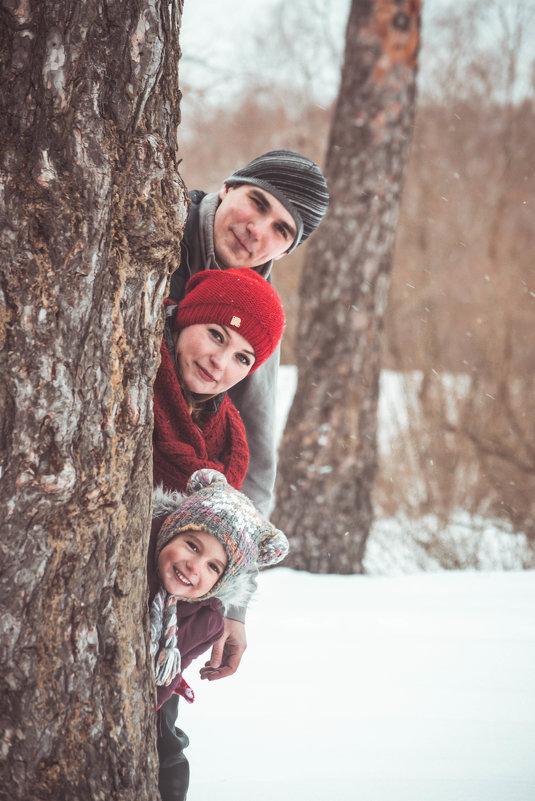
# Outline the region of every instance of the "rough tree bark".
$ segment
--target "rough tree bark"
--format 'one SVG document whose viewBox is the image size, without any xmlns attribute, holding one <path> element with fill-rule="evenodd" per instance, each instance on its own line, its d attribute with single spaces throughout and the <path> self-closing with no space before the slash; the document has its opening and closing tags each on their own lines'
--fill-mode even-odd
<svg viewBox="0 0 535 801">
<path fill-rule="evenodd" d="M 2 522 L 0 727 L 2 732 L 0 797 L 12 799 L 153 799 L 157 797 L 154 696 L 147 650 L 145 561 L 150 515 L 151 476 L 152 384 L 158 361 L 162 302 L 169 273 L 178 266 L 178 243 L 187 210 L 187 197 L 177 170 L 179 28 L 182 0 L 84 0 L 3 0 L 0 11 L 1 108 L 0 237 L 0 503 Z"/>
<path fill-rule="evenodd" d="M 386 305 L 404 166 L 406 161 L 414 112 L 421 9 L 421 0 L 352 0 L 346 35 L 346 47 L 340 88 L 328 145 L 326 174 L 331 196 L 329 213 L 310 244 L 302 277 L 300 315 L 297 340 L 299 381 L 280 449 L 274 518 L 291 540 L 289 566 L 314 572 L 361 573 L 365 543 L 372 523 L 372 492 L 377 460 L 376 437 L 382 325 Z"/>
</svg>

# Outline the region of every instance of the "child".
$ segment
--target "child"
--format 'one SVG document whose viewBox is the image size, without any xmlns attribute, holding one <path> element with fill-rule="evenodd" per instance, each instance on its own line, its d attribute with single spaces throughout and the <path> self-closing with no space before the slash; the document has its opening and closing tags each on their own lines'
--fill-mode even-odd
<svg viewBox="0 0 535 801">
<path fill-rule="evenodd" d="M 210 648 L 223 632 L 222 604 L 239 604 L 243 602 L 241 595 L 249 586 L 248 574 L 257 567 L 273 565 L 282 560 L 289 550 L 285 535 L 261 517 L 250 500 L 229 485 L 224 475 L 214 470 L 200 469 L 191 476 L 186 489 L 186 496 L 155 491 L 154 515 L 149 552 L 148 571 L 151 635 L 151 651 L 154 657 L 158 709 L 175 694 L 181 694 L 191 701 L 193 694 L 182 678 L 182 672 L 197 656 Z M 181 751 L 188 739 L 178 730 L 182 737 L 177 736 L 179 753 L 162 755 L 160 744 L 160 790 L 163 799 L 185 797 L 189 770 Z M 181 781 L 185 786 L 181 794 L 174 790 L 167 792 L 169 786 L 177 786 Z M 185 779 L 176 776 L 185 772 Z"/>
</svg>

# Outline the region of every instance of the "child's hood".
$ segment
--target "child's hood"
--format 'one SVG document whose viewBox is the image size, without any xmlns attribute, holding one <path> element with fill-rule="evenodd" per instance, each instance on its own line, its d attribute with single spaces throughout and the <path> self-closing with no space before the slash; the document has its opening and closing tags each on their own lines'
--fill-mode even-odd
<svg viewBox="0 0 535 801">
<path fill-rule="evenodd" d="M 241 572 L 231 578 L 214 597 L 221 601 L 224 608 L 230 606 L 245 607 L 250 597 L 250 573 Z M 166 491 L 160 486 L 153 491 L 153 521 L 159 519 L 161 525 L 165 519 L 176 512 L 188 496 L 177 491 Z M 155 537 L 151 537 L 151 546 L 149 550 L 149 560 L 154 560 L 154 550 Z M 155 565 L 149 565 L 149 575 L 155 571 Z M 153 523 L 153 534 L 155 533 Z"/>
</svg>

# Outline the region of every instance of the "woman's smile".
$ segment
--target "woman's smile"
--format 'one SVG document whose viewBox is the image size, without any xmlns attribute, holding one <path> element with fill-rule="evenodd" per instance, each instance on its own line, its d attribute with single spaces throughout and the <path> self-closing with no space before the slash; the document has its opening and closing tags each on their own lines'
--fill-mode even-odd
<svg viewBox="0 0 535 801">
<path fill-rule="evenodd" d="M 215 377 L 207 370 L 201 365 L 197 362 L 194 363 L 197 368 L 201 378 L 209 382 L 215 382 Z"/>
</svg>

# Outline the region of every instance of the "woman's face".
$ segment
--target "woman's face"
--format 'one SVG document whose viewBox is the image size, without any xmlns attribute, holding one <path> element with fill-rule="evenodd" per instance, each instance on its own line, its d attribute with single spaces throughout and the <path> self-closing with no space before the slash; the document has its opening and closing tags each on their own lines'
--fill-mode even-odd
<svg viewBox="0 0 535 801">
<path fill-rule="evenodd" d="M 199 598 L 209 592 L 223 573 L 228 563 L 228 557 L 222 544 L 214 535 L 197 529 L 178 534 L 162 549 L 158 557 L 158 570 L 164 587 L 170 594 L 185 598 Z"/>
<path fill-rule="evenodd" d="M 182 329 L 179 334 L 176 347 L 177 361 L 183 382 L 190 392 L 203 395 L 214 395 L 226 391 L 244 378 L 254 365 L 255 359 L 254 350 L 247 340 L 233 329 L 217 324 L 195 324 Z"/>
</svg>

